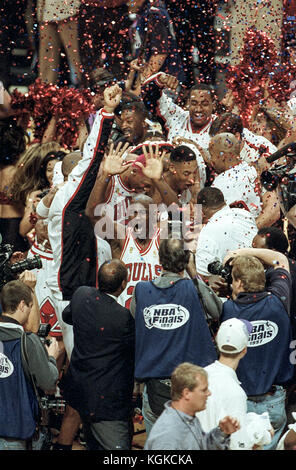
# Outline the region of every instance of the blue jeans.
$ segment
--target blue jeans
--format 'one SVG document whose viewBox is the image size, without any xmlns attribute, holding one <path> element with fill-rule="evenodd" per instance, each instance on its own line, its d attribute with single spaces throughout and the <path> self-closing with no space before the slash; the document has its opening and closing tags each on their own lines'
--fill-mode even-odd
<svg viewBox="0 0 296 470">
<path fill-rule="evenodd" d="M 0 451 L 5 450 L 13 451 L 16 450 L 27 450 L 26 445 L 26 441 L 24 440 L 14 439 L 10 438 L 0 437 Z M 51 440 L 51 435 L 47 430 L 45 431 L 41 429 L 37 438 L 32 440 L 32 449 L 29 450 L 35 450 L 33 451 L 40 450 L 45 447 L 43 447 L 45 443 L 49 443 Z"/>
<path fill-rule="evenodd" d="M 15 440 L 3 438 L 0 438 L 0 451 L 9 450 L 9 451 L 22 450 L 26 450 L 26 445 L 25 441 L 21 440 Z"/>
<path fill-rule="evenodd" d="M 158 417 L 151 409 L 149 404 L 147 392 L 146 385 L 144 385 L 142 396 L 142 413 L 144 420 L 147 438 L 154 424 Z"/>
<path fill-rule="evenodd" d="M 248 399 L 247 404 L 247 412 L 254 412 L 258 414 L 262 414 L 264 412 L 268 412 L 270 421 L 275 433 L 271 441 L 271 443 L 263 447 L 263 450 L 275 450 L 278 442 L 286 425 L 287 417 L 286 418 L 285 404 L 286 390 L 281 386 L 276 386 L 276 390 L 273 395 L 259 396 L 254 401 Z"/>
</svg>

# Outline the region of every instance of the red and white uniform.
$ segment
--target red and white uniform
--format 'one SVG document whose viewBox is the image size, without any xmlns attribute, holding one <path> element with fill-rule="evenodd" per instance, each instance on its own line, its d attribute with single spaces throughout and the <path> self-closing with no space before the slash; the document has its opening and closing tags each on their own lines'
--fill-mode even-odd
<svg viewBox="0 0 296 470">
<path fill-rule="evenodd" d="M 209 135 L 209 129 L 216 116 L 212 115 L 210 121 L 202 128 L 197 132 L 193 131 L 190 119 L 189 111 L 183 109 L 173 102 L 172 98 L 166 94 L 165 90 L 161 90 L 161 96 L 158 102 L 158 112 L 165 121 L 165 126 L 168 132 L 168 141 L 172 142 L 175 137 L 184 137 L 194 141 L 202 147 L 207 149 L 211 138 Z M 148 82 L 153 81 L 160 87 L 164 86 L 157 81 L 157 75 L 153 75 L 143 83 L 144 85 L 150 83 Z"/>
<path fill-rule="evenodd" d="M 120 259 L 124 262 L 128 270 L 128 281 L 126 289 L 123 292 L 118 298 L 118 302 L 123 306 L 129 308 L 134 288 L 139 281 L 147 281 L 152 280 L 159 276 L 161 273 L 162 268 L 159 261 L 159 238 L 160 230 L 157 229 L 148 246 L 144 250 L 139 244 L 136 238 L 133 237 L 132 229 L 128 228 L 126 232 L 126 236 L 124 245 Z"/>
<path fill-rule="evenodd" d="M 35 275 L 37 279 L 35 291 L 40 311 L 40 315 L 41 323 L 49 323 L 51 326 L 50 336 L 62 336 L 62 332 L 57 318 L 51 291 L 45 282 L 50 275 L 53 261 L 53 255 L 52 250 L 45 250 L 42 245 L 39 244 L 35 241 L 28 253 L 28 258 L 31 258 L 36 255 L 40 256 L 42 263 L 42 269 L 35 269 L 32 271 Z"/>
<path fill-rule="evenodd" d="M 124 224 L 128 223 L 128 209 L 132 196 L 136 193 L 132 190 L 131 190 L 125 186 L 119 174 L 111 177 L 111 187 L 109 195 L 105 203 L 114 208 L 114 221 Z"/>
<path fill-rule="evenodd" d="M 248 129 L 244 127 L 242 136 L 244 143 L 244 145 L 240 153 L 241 159 L 247 163 L 253 163 L 257 161 L 262 155 L 266 158 L 278 150 L 277 147 L 272 144 L 269 140 L 262 136 L 254 134 Z M 265 151 L 261 154 L 259 151 L 260 147 L 265 147 Z"/>
<path fill-rule="evenodd" d="M 245 209 L 249 210 L 254 217 L 257 218 L 261 211 L 260 186 L 257 173 L 254 167 L 247 164 L 246 162 L 243 162 L 218 175 L 213 182 L 211 186 L 220 189 L 223 193 L 226 204 L 230 205 L 234 203 L 243 203 Z"/>
</svg>

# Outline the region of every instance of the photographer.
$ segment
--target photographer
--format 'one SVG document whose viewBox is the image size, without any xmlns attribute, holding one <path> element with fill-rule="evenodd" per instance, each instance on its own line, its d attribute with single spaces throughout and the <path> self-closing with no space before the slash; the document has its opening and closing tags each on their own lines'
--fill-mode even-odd
<svg viewBox="0 0 296 470">
<path fill-rule="evenodd" d="M 170 238 L 161 240 L 159 251 L 159 260 L 163 269 L 161 275 L 152 281 L 139 281 L 134 290 L 130 308 L 131 313 L 135 317 L 136 339 L 135 368 L 135 376 L 138 381 L 145 382 L 142 411 L 147 435 L 158 417 L 164 409 L 164 404 L 170 397 L 170 378 L 174 368 L 183 361 L 189 361 L 195 365 L 207 366 L 217 358 L 216 352 L 205 316 L 206 312 L 204 307 L 206 296 L 216 296 L 212 293 L 198 292 L 193 281 L 184 276 L 188 265 L 190 254 L 184 247 L 184 242 L 179 239 Z M 220 313 L 220 305 L 218 300 L 216 312 L 216 318 Z"/>
<path fill-rule="evenodd" d="M 44 391 L 54 391 L 58 377 L 55 358 L 59 355 L 58 344 L 55 339 L 46 350 L 37 335 L 24 332 L 24 327 L 29 325 L 33 304 L 33 287 L 35 281 L 31 272 L 29 281 L 24 272 L 23 276 L 27 284 L 19 280 L 11 281 L 4 285 L 1 292 L 1 301 L 2 313 L 0 317 L 0 398 L 1 405 L 0 410 L 0 450 L 20 450 L 37 449 L 38 437 L 35 433 L 38 422 L 38 400 L 29 376 L 33 376 L 35 385 Z M 29 374 L 25 373 L 28 365 Z"/>
<path fill-rule="evenodd" d="M 248 348 L 248 354 L 242 358 L 237 369 L 237 375 L 248 397 L 248 412 L 262 413 L 267 411 L 275 434 L 270 444 L 264 447 L 265 450 L 274 450 L 286 423 L 285 399 L 286 393 L 283 387 L 293 376 L 293 366 L 289 357 L 290 353 L 291 331 L 289 315 L 291 293 L 291 279 L 288 259 L 280 252 L 267 249 L 246 248 L 229 253 L 224 260 L 224 265 L 230 257 L 235 257 L 230 262 L 232 269 L 232 300 L 228 300 L 223 304 L 222 322 L 234 317 L 247 320 L 252 323 L 253 329 L 249 337 Z M 272 267 L 265 274 L 264 266 Z"/>
</svg>

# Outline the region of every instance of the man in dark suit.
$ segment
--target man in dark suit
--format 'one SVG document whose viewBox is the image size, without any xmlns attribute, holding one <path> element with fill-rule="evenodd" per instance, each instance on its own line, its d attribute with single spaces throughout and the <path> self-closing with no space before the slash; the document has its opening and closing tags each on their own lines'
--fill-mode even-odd
<svg viewBox="0 0 296 470">
<path fill-rule="evenodd" d="M 133 432 L 132 419 L 132 401 L 134 378 L 134 320 L 129 311 L 117 303 L 117 298 L 126 287 L 127 269 L 120 260 L 115 259 L 103 263 L 98 272 L 99 290 L 92 287 L 82 286 L 76 290 L 69 305 L 63 312 L 63 320 L 67 323 L 73 325 L 74 337 L 74 347 L 67 373 L 60 385 L 67 403 L 79 412 L 84 425 L 84 429 L 88 450 L 127 450 L 131 448 L 131 444 Z"/>
</svg>

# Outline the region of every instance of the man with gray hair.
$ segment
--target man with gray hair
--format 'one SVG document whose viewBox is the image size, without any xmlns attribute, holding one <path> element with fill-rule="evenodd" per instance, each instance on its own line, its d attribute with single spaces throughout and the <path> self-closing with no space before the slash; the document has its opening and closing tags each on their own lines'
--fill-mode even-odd
<svg viewBox="0 0 296 470">
<path fill-rule="evenodd" d="M 189 363 L 181 363 L 173 372 L 171 378 L 171 396 L 172 400 L 167 402 L 163 412 L 154 425 L 145 444 L 144 450 L 226 450 L 229 446 L 230 435 L 239 429 L 239 422 L 235 419 L 227 416 L 220 420 L 219 425 L 208 433 L 204 432 L 198 419 L 194 413 L 206 409 L 207 399 L 211 394 L 208 388 L 207 373 L 204 369 L 196 365 Z"/>
</svg>

